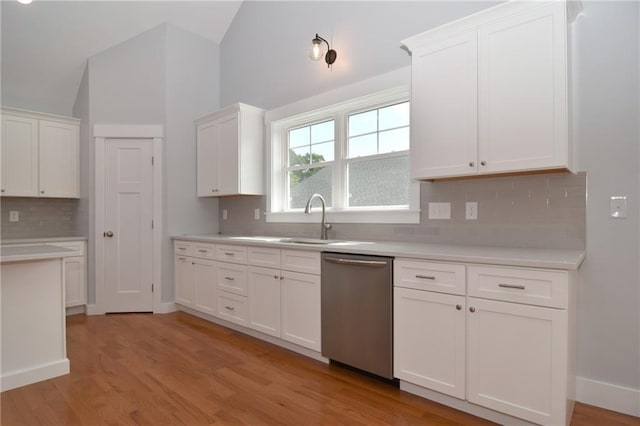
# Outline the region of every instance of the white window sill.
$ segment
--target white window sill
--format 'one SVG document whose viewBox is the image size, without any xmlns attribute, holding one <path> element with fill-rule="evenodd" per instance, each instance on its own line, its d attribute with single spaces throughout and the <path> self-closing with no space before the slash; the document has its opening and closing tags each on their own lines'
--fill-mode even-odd
<svg viewBox="0 0 640 426">
<path fill-rule="evenodd" d="M 327 223 L 361 223 L 384 224 L 420 224 L 420 210 L 394 210 L 358 211 L 336 211 L 328 210 L 326 213 Z M 319 223 L 321 219 L 321 210 L 315 207 L 311 214 L 306 214 L 303 212 L 269 212 L 265 213 L 267 222 L 280 223 Z"/>
</svg>

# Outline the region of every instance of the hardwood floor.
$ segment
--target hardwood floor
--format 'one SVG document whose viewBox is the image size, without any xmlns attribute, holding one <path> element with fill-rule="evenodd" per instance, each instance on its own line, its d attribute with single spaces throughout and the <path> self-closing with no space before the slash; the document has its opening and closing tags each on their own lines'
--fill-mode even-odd
<svg viewBox="0 0 640 426">
<path fill-rule="evenodd" d="M 67 319 L 68 354 L 72 374 L 1 393 L 1 422 L 3 426 L 21 425 L 205 425 L 209 424 L 288 425 L 481 425 L 489 422 L 403 392 L 390 385 L 334 365 L 327 365 L 270 344 L 180 312 L 165 315 L 131 314 L 86 317 L 82 314 Z M 584 405 L 577 404 L 572 425 L 640 425 L 640 419 Z"/>
</svg>

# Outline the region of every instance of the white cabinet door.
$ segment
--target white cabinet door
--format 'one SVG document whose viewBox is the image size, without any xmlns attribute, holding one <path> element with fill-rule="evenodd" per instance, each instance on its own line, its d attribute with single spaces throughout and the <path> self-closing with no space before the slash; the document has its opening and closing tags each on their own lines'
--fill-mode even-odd
<svg viewBox="0 0 640 426">
<path fill-rule="evenodd" d="M 563 310 L 472 298 L 468 298 L 468 337 L 467 350 L 468 358 L 467 395 L 470 402 L 539 424 L 565 424 L 567 385 L 567 311 Z"/>
<path fill-rule="evenodd" d="M 80 306 L 86 304 L 86 267 L 85 256 L 74 256 L 64 258 L 65 288 L 65 307 L 76 306 Z"/>
<path fill-rule="evenodd" d="M 248 272 L 248 298 L 249 304 L 248 321 L 249 327 L 262 332 L 276 337 L 280 337 L 281 323 L 281 273 L 279 269 L 274 269 L 250 266 Z"/>
<path fill-rule="evenodd" d="M 219 119 L 219 132 L 220 138 L 218 167 L 219 177 L 219 193 L 216 195 L 229 195 L 240 193 L 239 171 L 241 165 L 239 161 L 239 140 L 238 113 Z"/>
<path fill-rule="evenodd" d="M 194 303 L 194 283 L 195 279 L 194 270 L 193 259 L 181 256 L 175 256 L 175 299 L 176 303 L 193 307 Z"/>
<path fill-rule="evenodd" d="M 446 394 L 462 399 L 465 398 L 465 296 L 443 294 L 395 287 L 394 292 L 394 377 Z"/>
<path fill-rule="evenodd" d="M 193 302 L 193 307 L 200 311 L 208 314 L 215 315 L 217 311 L 217 296 L 216 273 L 216 262 L 207 260 L 192 258 L 193 276 L 193 285 L 194 293 Z"/>
<path fill-rule="evenodd" d="M 197 195 L 201 197 L 217 195 L 219 188 L 218 173 L 219 151 L 220 138 L 219 137 L 219 126 L 217 120 L 197 125 Z"/>
<path fill-rule="evenodd" d="M 543 6 L 532 8 L 524 12 L 482 25 L 479 30 L 480 86 L 480 129 L 479 156 L 481 173 L 489 173 L 551 168 L 568 167 L 567 100 L 567 48 L 566 5 L 562 2 L 550 2 Z"/>
<path fill-rule="evenodd" d="M 320 276 L 283 271 L 281 308 L 282 314 L 282 331 L 281 335 L 283 339 L 318 352 L 321 348 L 321 316 L 320 303 L 321 299 L 320 284 Z"/>
<path fill-rule="evenodd" d="M 38 197 L 38 121 L 34 119 L 6 114 L 2 114 L 2 132 L 1 149 L 2 159 L 1 164 L 2 170 L 1 195 L 8 196 L 19 196 Z"/>
<path fill-rule="evenodd" d="M 412 94 L 411 117 L 411 175 L 416 179 L 477 174 L 477 31 L 470 31 L 457 36 L 438 41 L 416 50 L 412 54 Z"/>
<path fill-rule="evenodd" d="M 79 198 L 79 170 L 78 166 L 79 156 L 79 126 L 60 122 L 39 120 L 39 192 L 41 197 L 74 198 Z"/>
</svg>

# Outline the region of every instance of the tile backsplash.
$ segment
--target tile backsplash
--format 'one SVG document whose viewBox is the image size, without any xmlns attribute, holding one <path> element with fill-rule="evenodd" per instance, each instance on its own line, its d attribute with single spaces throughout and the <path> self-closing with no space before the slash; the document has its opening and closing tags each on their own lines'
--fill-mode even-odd
<svg viewBox="0 0 640 426">
<path fill-rule="evenodd" d="M 1 224 L 0 237 L 4 239 L 60 237 L 77 236 L 77 216 L 79 200 L 75 199 L 64 199 L 3 197 L 0 201 Z M 19 211 L 19 222 L 10 222 L 10 211 Z"/>
<path fill-rule="evenodd" d="M 586 174 L 563 173 L 436 182 L 420 182 L 421 198 L 421 224 L 333 224 L 333 229 L 329 231 L 329 238 L 361 240 L 403 241 L 432 243 L 545 248 L 585 248 Z M 311 237 L 319 237 L 319 226 L 315 224 L 299 224 L 267 223 L 263 216 L 259 221 L 253 218 L 255 208 L 266 209 L 265 197 L 246 196 L 222 198 L 220 204 L 220 218 L 223 209 L 227 209 L 228 219 L 220 221 L 220 231 L 224 234 L 242 234 Z M 451 202 L 451 220 L 428 220 L 428 202 Z M 465 220 L 465 204 L 468 200 L 478 202 L 478 220 Z"/>
</svg>

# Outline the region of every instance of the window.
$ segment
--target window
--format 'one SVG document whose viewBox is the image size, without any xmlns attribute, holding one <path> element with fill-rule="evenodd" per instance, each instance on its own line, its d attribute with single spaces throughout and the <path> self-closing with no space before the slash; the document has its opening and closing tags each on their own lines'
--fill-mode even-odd
<svg viewBox="0 0 640 426">
<path fill-rule="evenodd" d="M 410 107 L 407 88 L 400 88 L 345 102 L 271 123 L 271 180 L 268 221 L 305 222 L 317 220 L 302 213 L 307 201 L 312 194 L 319 193 L 325 198 L 329 213 L 329 219 L 334 222 L 418 223 L 419 190 L 417 183 L 412 183 L 409 174 L 409 151 Z"/>
</svg>

